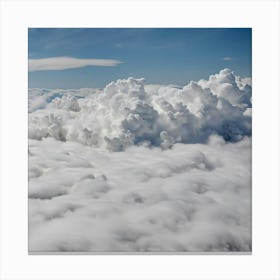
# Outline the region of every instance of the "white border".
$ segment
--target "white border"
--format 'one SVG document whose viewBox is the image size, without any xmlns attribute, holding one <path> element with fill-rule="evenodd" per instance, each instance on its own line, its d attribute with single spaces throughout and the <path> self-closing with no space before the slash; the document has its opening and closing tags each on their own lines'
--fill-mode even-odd
<svg viewBox="0 0 280 280">
<path fill-rule="evenodd" d="M 101 1 L 6 1 L 1 1 L 1 158 L 1 258 L 0 263 L 1 279 L 123 279 L 245 279 L 280 279 L 279 266 L 280 262 L 279 253 L 279 204 L 279 117 L 279 7 L 279 1 L 235 1 Z M 27 252 L 27 90 L 27 27 L 133 27 L 253 27 L 253 33 L 253 169 L 253 254 L 240 256 L 205 255 L 169 256 L 156 255 L 148 256 L 132 255 L 104 256 L 63 256 L 29 256 Z"/>
</svg>

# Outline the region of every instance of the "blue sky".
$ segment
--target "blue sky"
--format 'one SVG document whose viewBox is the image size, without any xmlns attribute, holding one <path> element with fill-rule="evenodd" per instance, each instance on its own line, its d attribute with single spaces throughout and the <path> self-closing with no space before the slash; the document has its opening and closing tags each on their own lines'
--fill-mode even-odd
<svg viewBox="0 0 280 280">
<path fill-rule="evenodd" d="M 237 75 L 246 76 L 251 76 L 251 28 L 149 28 L 145 29 L 139 28 L 30 28 L 28 32 L 29 79 L 29 87 L 50 88 L 67 88 L 102 87 L 113 80 L 121 78 L 127 78 L 131 76 L 137 78 L 144 77 L 148 83 L 174 84 L 185 85 L 188 81 L 206 78 L 224 68 L 231 68 Z M 70 58 L 82 59 L 73 62 Z M 50 60 L 40 60 L 47 58 L 55 58 Z M 87 64 L 91 66 L 80 67 Z M 66 57 L 62 61 L 60 57 Z M 64 70 L 52 70 L 59 68 Z"/>
</svg>

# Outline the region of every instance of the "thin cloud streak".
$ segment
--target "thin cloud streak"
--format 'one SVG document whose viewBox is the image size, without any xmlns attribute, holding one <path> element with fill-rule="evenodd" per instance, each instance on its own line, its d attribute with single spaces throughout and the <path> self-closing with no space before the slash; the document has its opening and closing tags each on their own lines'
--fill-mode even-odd
<svg viewBox="0 0 280 280">
<path fill-rule="evenodd" d="M 226 61 L 231 61 L 233 59 L 230 57 L 224 57 L 223 60 Z"/>
<path fill-rule="evenodd" d="M 112 59 L 82 59 L 70 57 L 50 57 L 52 58 L 33 59 L 29 59 L 28 62 L 28 68 L 29 72 L 39 71 L 52 70 L 62 70 L 69 69 L 80 68 L 88 66 L 94 66 L 113 67 L 118 65 L 119 64 L 123 63 L 124 62 L 118 60 Z"/>
</svg>

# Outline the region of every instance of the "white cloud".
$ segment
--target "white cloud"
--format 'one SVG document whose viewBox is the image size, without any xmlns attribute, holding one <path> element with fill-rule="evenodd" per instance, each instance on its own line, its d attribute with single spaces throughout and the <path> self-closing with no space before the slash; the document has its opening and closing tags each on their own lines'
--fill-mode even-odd
<svg viewBox="0 0 280 280">
<path fill-rule="evenodd" d="M 134 147 L 128 148 L 125 152 L 111 153 L 72 142 L 63 142 L 50 138 L 39 141 L 29 139 L 29 250 L 33 252 L 89 251 L 98 252 L 103 251 L 107 252 L 118 251 L 141 252 L 161 251 L 184 252 L 251 251 L 251 179 L 250 165 L 251 143 L 248 137 L 237 143 L 226 143 L 217 136 L 207 144 L 175 144 L 172 149 L 162 151 L 158 148 Z"/>
<path fill-rule="evenodd" d="M 247 113 L 243 114 L 247 108 L 251 108 L 251 86 L 245 85 L 246 81 L 236 77 L 229 69 L 224 69 L 217 74 L 210 76 L 209 80 L 201 80 L 197 82 L 191 82 L 182 88 L 171 86 L 161 86 L 145 85 L 144 80 L 131 78 L 112 82 L 97 94 L 89 94 L 82 98 L 77 98 L 79 91 L 71 92 L 57 90 L 41 93 L 36 90 L 30 90 L 29 111 L 34 111 L 29 118 L 29 137 L 35 139 L 41 139 L 45 137 L 53 137 L 57 139 L 77 142 L 91 146 L 100 147 L 115 151 L 125 150 L 129 146 L 142 144 L 167 148 L 176 143 L 205 143 L 211 134 L 218 134 L 222 136 L 228 141 L 237 141 L 246 135 L 251 135 L 251 117 Z M 49 99 L 49 103 L 44 102 L 44 98 Z"/>
<path fill-rule="evenodd" d="M 122 62 L 118 60 L 112 59 L 82 59 L 70 57 L 50 57 L 52 58 L 33 59 L 29 59 L 28 64 L 29 62 L 29 64 L 28 68 L 30 72 L 34 71 L 55 70 L 63 70 L 68 69 L 79 68 L 87 66 L 105 66 L 109 67 L 116 66 Z"/>
<path fill-rule="evenodd" d="M 223 60 L 225 61 L 229 61 L 233 59 L 230 57 L 224 57 Z"/>
<path fill-rule="evenodd" d="M 183 87 L 156 85 L 145 85 L 144 79 L 129 78 L 112 82 L 103 89 L 60 90 L 30 89 L 29 98 L 29 250 L 42 252 L 53 251 L 110 252 L 114 251 L 147 252 L 155 251 L 184 252 L 251 251 L 251 92 L 250 79 L 236 76 L 227 68 L 205 80 L 191 82 Z"/>
</svg>

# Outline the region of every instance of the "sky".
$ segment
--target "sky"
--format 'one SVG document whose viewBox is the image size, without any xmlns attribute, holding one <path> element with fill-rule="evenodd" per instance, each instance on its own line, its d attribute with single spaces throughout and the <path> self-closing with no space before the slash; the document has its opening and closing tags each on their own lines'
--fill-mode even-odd
<svg viewBox="0 0 280 280">
<path fill-rule="evenodd" d="M 101 88 L 114 80 L 131 77 L 138 78 L 145 78 L 147 83 L 160 84 L 169 84 L 186 85 L 189 81 L 204 78 L 225 68 L 229 68 L 241 76 L 251 76 L 251 53 L 252 43 L 251 28 L 28 28 L 29 88 Z"/>
</svg>

